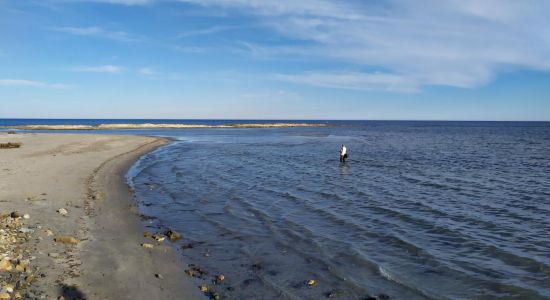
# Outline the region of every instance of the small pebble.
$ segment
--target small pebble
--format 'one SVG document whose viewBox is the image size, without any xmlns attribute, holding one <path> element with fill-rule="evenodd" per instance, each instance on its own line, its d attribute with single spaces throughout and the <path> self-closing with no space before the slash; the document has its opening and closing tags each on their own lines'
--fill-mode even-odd
<svg viewBox="0 0 550 300">
<path fill-rule="evenodd" d="M 23 227 L 19 229 L 19 232 L 24 233 L 30 233 L 34 232 L 34 230 L 24 227 Z"/>
<path fill-rule="evenodd" d="M 30 215 L 28 214 L 24 214 L 23 217 L 25 219 L 30 219 Z"/>
<path fill-rule="evenodd" d="M 202 292 L 207 292 L 208 290 L 207 286 L 205 285 L 201 285 L 200 287 L 199 285 L 199 290 Z"/>
<path fill-rule="evenodd" d="M 11 297 L 9 293 L 0 293 L 0 299 L 2 300 L 6 299 L 4 300 L 7 300 L 11 299 Z"/>
<path fill-rule="evenodd" d="M 212 293 L 210 297 L 210 299 L 214 300 L 218 300 L 220 299 L 220 295 L 217 293 Z"/>
<path fill-rule="evenodd" d="M 61 208 L 56 211 L 61 215 L 64 216 L 68 214 L 68 212 L 65 208 Z"/>
<path fill-rule="evenodd" d="M 306 284 L 309 286 L 312 286 L 316 284 L 316 281 L 312 279 L 308 279 L 310 280 L 307 280 Z"/>
<path fill-rule="evenodd" d="M 29 275 L 25 277 L 25 281 L 27 284 L 31 284 L 33 282 L 34 278 L 34 276 L 33 275 Z"/>
<path fill-rule="evenodd" d="M 140 245 L 144 248 L 148 249 L 152 249 L 154 246 L 153 244 L 147 243 L 143 243 Z"/>
<path fill-rule="evenodd" d="M 333 298 L 337 296 L 339 294 L 335 291 L 328 291 L 330 292 L 326 292 L 325 295 L 328 298 Z"/>
<path fill-rule="evenodd" d="M 24 272 L 25 270 L 25 265 L 20 263 L 16 265 L 15 270 L 18 272 Z"/>
<path fill-rule="evenodd" d="M 159 279 L 163 279 L 163 276 L 162 275 L 157 273 L 156 275 L 155 273 L 155 277 Z"/>
<path fill-rule="evenodd" d="M 161 242 L 165 240 L 165 237 L 158 233 L 156 233 L 152 236 L 156 241 Z"/>
<path fill-rule="evenodd" d="M 9 258 L 6 257 L 0 261 L 0 271 L 10 271 L 12 268 L 12 266 Z"/>
</svg>

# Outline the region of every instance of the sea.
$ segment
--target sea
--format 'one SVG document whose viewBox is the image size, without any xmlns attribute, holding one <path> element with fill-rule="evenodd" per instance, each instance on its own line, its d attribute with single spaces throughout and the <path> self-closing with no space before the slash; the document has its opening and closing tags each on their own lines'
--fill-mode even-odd
<svg viewBox="0 0 550 300">
<path fill-rule="evenodd" d="M 550 299 L 550 122 L 356 121 L 308 121 L 330 125 L 325 127 L 242 129 L 112 130 L 98 132 L 114 134 L 139 134 L 168 137 L 172 142 L 142 157 L 128 171 L 127 178 L 145 226 L 153 233 L 172 229 L 182 234 L 184 238 L 172 244 L 185 262 L 181 267 L 199 269 L 205 273 L 194 281 L 206 285 L 223 299 L 364 299 L 375 296 L 381 299 Z M 4 120 L 0 125 L 37 124 L 166 123 L 208 124 L 271 123 L 280 121 L 236 120 Z M 346 144 L 349 156 L 346 163 L 339 162 L 339 147 Z M 219 273 L 225 276 L 224 281 L 214 280 Z"/>
</svg>

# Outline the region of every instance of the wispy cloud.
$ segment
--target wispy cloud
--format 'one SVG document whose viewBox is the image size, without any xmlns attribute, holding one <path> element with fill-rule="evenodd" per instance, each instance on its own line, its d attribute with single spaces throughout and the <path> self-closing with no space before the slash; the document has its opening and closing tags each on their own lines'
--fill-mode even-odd
<svg viewBox="0 0 550 300">
<path fill-rule="evenodd" d="M 176 38 L 184 38 L 193 36 L 197 36 L 213 34 L 227 31 L 237 29 L 243 28 L 243 26 L 211 26 L 213 27 L 204 28 L 200 29 L 190 30 L 178 34 Z"/>
<path fill-rule="evenodd" d="M 118 73 L 123 72 L 124 68 L 120 66 L 110 65 L 102 65 L 100 66 L 86 66 L 76 67 L 68 69 L 69 71 L 76 72 L 81 72 L 100 73 Z"/>
<path fill-rule="evenodd" d="M 112 4 L 131 5 L 144 5 L 156 2 L 155 0 L 70 0 L 68 1 L 79 2 L 90 2 L 107 3 Z"/>
<path fill-rule="evenodd" d="M 46 88 L 54 88 L 58 89 L 63 88 L 67 88 L 70 86 L 69 85 L 58 83 L 49 83 L 37 81 L 21 79 L 0 79 L 0 86 L 15 87 L 23 87 Z"/>
<path fill-rule="evenodd" d="M 418 90 L 418 85 L 415 80 L 402 75 L 387 73 L 381 73 L 377 72 L 371 73 L 364 73 L 352 72 L 346 73 L 342 72 L 338 73 L 318 72 L 309 72 L 300 74 L 276 74 L 275 78 L 286 81 L 301 83 L 322 87 L 350 89 L 361 90 L 382 90 L 396 92 L 414 92 Z"/>
<path fill-rule="evenodd" d="M 280 79 L 321 86 L 360 89 L 380 88 L 395 91 L 411 91 L 430 85 L 441 85 L 465 88 L 475 88 L 488 83 L 504 70 L 535 70 L 550 71 L 550 19 L 545 15 L 550 9 L 550 2 L 531 0 L 520 1 L 508 0 L 456 0 L 444 1 L 422 0 L 412 2 L 401 0 L 377 1 L 379 2 L 307 0 L 302 1 L 280 0 L 276 1 L 258 0 L 179 0 L 211 9 L 228 10 L 255 16 L 261 26 L 267 27 L 290 40 L 286 45 L 258 45 L 253 42 L 241 44 L 240 50 L 257 57 L 265 57 L 292 59 L 297 57 L 342 63 L 342 68 L 385 70 L 381 73 L 363 72 L 347 73 L 335 67 L 332 71 L 279 75 Z"/>
<path fill-rule="evenodd" d="M 207 47 L 189 46 L 172 46 L 171 48 L 176 51 L 178 52 L 187 53 L 193 53 L 197 54 L 200 53 L 204 53 L 210 50 L 211 49 Z"/>
<path fill-rule="evenodd" d="M 107 30 L 101 27 L 97 26 L 93 26 L 89 27 L 55 27 L 51 29 L 54 31 L 80 36 L 87 36 L 101 38 L 109 39 L 117 41 L 126 42 L 137 42 L 142 40 L 142 38 L 137 36 L 131 35 L 124 31 L 117 31 Z"/>
<path fill-rule="evenodd" d="M 290 91 L 282 90 L 278 90 L 276 91 L 270 91 L 250 93 L 245 93 L 240 95 L 240 98 L 247 99 L 278 99 L 282 98 L 287 99 L 297 99 L 301 96 L 298 93 Z"/>
<path fill-rule="evenodd" d="M 144 67 L 144 68 L 139 69 L 138 74 L 145 76 L 153 76 L 158 74 L 159 73 L 152 68 L 148 67 Z"/>
</svg>

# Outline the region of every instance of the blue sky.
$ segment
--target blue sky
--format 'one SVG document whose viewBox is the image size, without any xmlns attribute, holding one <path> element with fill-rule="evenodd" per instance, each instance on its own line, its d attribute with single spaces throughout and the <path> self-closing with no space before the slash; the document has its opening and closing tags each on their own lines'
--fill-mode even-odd
<svg viewBox="0 0 550 300">
<path fill-rule="evenodd" d="M 286 0 L 56 0 L 16 1 L 0 0 L 0 118 L 188 118 L 311 119 L 506 120 L 550 120 L 550 33 L 550 1 L 479 0 L 415 1 L 393 0 L 362 1 Z"/>
</svg>

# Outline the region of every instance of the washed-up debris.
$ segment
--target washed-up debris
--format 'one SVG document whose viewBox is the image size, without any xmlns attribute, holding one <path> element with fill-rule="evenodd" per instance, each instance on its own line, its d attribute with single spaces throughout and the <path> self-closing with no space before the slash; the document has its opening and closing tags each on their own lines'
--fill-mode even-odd
<svg viewBox="0 0 550 300">
<path fill-rule="evenodd" d="M 101 192 L 97 192 L 97 191 L 90 197 L 94 200 L 103 200 L 103 196 Z"/>
<path fill-rule="evenodd" d="M 188 276 L 197 278 L 201 279 L 205 279 L 207 274 L 208 273 L 201 268 L 193 264 L 189 264 L 188 266 L 189 268 L 185 270 L 185 272 Z"/>
<path fill-rule="evenodd" d="M 71 244 L 75 245 L 79 243 L 79 240 L 74 237 L 70 236 L 56 236 L 54 239 L 55 242 L 60 243 L 67 244 Z"/>
<path fill-rule="evenodd" d="M 0 143 L 0 149 L 8 149 L 19 148 L 21 147 L 21 143 L 17 143 L 10 142 L 6 143 Z"/>
<path fill-rule="evenodd" d="M 68 211 L 64 208 L 60 208 L 56 211 L 61 215 L 64 216 L 68 214 Z"/>
<path fill-rule="evenodd" d="M 181 234 L 173 230 L 169 230 L 164 234 L 171 240 L 169 241 L 174 241 L 178 240 L 182 238 Z"/>
</svg>

